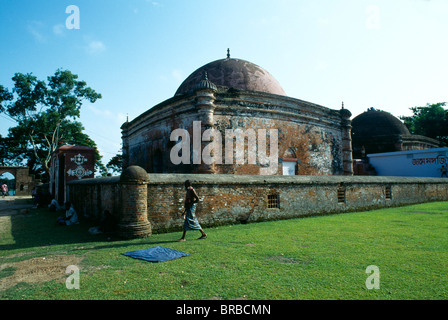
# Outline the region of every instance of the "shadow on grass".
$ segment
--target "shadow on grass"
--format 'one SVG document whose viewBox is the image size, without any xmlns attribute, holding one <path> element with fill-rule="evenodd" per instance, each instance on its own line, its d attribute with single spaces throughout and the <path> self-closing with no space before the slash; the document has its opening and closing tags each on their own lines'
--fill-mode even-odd
<svg viewBox="0 0 448 320">
<path fill-rule="evenodd" d="M 115 233 L 93 235 L 89 233 L 89 228 L 98 224 L 84 217 L 79 217 L 80 224 L 69 226 L 61 226 L 56 223 L 58 217 L 65 215 L 65 211 L 52 212 L 45 208 L 34 209 L 29 207 L 24 210 L 23 206 L 19 209 L 6 211 L 0 208 L 1 218 L 0 223 L 6 223 L 9 218 L 10 228 L 0 228 L 0 251 L 7 251 L 31 248 L 73 244 L 73 251 L 77 250 L 78 247 L 83 248 L 82 244 L 91 243 L 97 249 L 103 249 L 132 246 L 137 243 L 151 245 L 176 242 L 180 236 L 172 234 L 173 240 L 159 241 L 151 237 L 141 239 L 129 240 L 118 237 Z"/>
</svg>

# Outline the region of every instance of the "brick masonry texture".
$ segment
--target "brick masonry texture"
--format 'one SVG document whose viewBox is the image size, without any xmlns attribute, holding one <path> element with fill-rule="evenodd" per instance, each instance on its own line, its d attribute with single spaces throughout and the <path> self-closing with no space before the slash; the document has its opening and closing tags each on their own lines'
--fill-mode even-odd
<svg viewBox="0 0 448 320">
<path fill-rule="evenodd" d="M 298 175 L 337 175 L 352 174 L 351 161 L 350 112 L 344 109 L 335 110 L 297 99 L 265 93 L 239 90 L 220 90 L 215 93 L 199 92 L 194 94 L 171 98 L 152 108 L 132 121 L 122 125 L 123 155 L 124 167 L 135 165 L 142 167 L 149 173 L 200 173 L 197 166 L 191 164 L 173 165 L 170 160 L 170 152 L 175 143 L 170 140 L 170 135 L 175 129 L 182 128 L 189 132 L 190 137 L 193 137 L 193 121 L 200 121 L 204 127 L 213 128 L 219 131 L 225 142 L 225 129 L 252 129 L 256 132 L 260 129 L 278 129 L 278 138 L 279 158 L 295 158 L 301 160 L 297 171 Z M 260 174 L 260 164 L 247 164 L 247 157 L 244 165 L 222 165 L 216 164 L 213 169 L 213 173 L 222 174 Z M 275 174 L 281 175 L 281 166 Z M 345 161 L 350 166 L 344 166 Z M 245 149 L 247 154 L 247 141 Z M 225 153 L 223 148 L 222 157 Z"/>
<path fill-rule="evenodd" d="M 133 197 L 126 200 L 120 196 L 128 185 L 119 184 L 119 177 L 82 180 L 68 183 L 69 199 L 74 203 L 76 210 L 98 217 L 107 209 L 119 219 L 128 219 L 124 216 L 130 205 L 132 212 L 143 212 L 126 221 L 130 224 L 139 223 L 144 227 L 145 221 L 149 221 L 152 232 L 163 232 L 181 230 L 183 223 L 181 216 L 185 196 L 184 181 L 188 179 L 192 182 L 200 198 L 196 213 L 200 222 L 203 227 L 264 221 L 365 210 L 427 202 L 448 200 L 448 180 L 435 178 L 386 177 L 366 176 L 285 176 L 181 174 L 148 174 L 149 181 L 132 191 Z M 277 208 L 268 208 L 268 195 L 276 195 L 279 202 Z M 135 227 L 136 233 L 141 232 Z"/>
</svg>

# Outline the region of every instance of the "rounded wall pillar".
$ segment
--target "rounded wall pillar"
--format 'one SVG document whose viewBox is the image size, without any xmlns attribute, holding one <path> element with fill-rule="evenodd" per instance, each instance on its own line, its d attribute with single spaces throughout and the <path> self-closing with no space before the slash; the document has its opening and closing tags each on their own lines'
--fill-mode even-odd
<svg viewBox="0 0 448 320">
<path fill-rule="evenodd" d="M 350 121 L 351 113 L 349 110 L 345 109 L 343 105 L 340 111 L 341 119 L 342 141 L 342 149 L 343 165 L 344 175 L 352 176 L 354 172 L 353 169 L 353 155 L 351 133 L 351 119 Z"/>
<path fill-rule="evenodd" d="M 147 212 L 147 184 L 149 180 L 147 172 L 142 168 L 138 166 L 131 166 L 124 170 L 120 178 L 121 200 L 121 212 L 118 225 L 118 232 L 119 236 L 129 239 L 136 238 L 141 238 L 150 236 L 152 232 L 151 225 L 148 219 Z"/>
</svg>

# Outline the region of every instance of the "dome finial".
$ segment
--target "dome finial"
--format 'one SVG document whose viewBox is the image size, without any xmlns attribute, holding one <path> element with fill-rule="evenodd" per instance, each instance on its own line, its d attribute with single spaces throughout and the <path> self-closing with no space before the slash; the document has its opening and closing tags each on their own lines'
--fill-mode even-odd
<svg viewBox="0 0 448 320">
<path fill-rule="evenodd" d="M 227 52 L 227 59 L 230 59 L 230 50 L 228 47 Z"/>
<path fill-rule="evenodd" d="M 203 79 L 197 83 L 195 87 L 195 91 L 198 90 L 210 89 L 214 91 L 218 90 L 217 89 L 216 85 L 209 80 L 208 77 L 208 72 L 205 70 L 204 69 L 203 75 Z"/>
</svg>

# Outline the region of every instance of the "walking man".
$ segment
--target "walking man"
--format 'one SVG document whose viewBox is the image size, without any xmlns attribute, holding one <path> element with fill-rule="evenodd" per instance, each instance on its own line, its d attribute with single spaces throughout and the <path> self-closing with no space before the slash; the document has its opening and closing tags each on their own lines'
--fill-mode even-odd
<svg viewBox="0 0 448 320">
<path fill-rule="evenodd" d="M 184 205 L 185 209 L 183 214 L 184 218 L 184 230 L 181 239 L 177 240 L 180 242 L 185 241 L 186 230 L 199 230 L 202 234 L 199 239 L 203 239 L 208 238 L 206 234 L 202 229 L 195 215 L 196 204 L 199 202 L 199 198 L 196 192 L 192 186 L 190 181 L 186 180 L 185 182 L 186 196 Z"/>
</svg>

